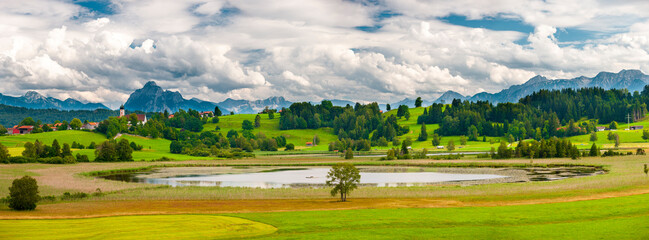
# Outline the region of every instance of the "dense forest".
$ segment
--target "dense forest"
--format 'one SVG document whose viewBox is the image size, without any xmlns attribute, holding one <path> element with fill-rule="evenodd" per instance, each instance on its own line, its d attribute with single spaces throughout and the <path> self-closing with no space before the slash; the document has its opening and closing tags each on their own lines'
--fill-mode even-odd
<svg viewBox="0 0 649 240">
<path fill-rule="evenodd" d="M 518 103 L 502 103 L 495 105 L 488 102 L 472 102 L 455 99 L 450 105 L 436 104 L 426 108 L 423 115 L 419 116 L 417 122 L 429 124 L 440 124 L 440 128 L 435 131 L 442 136 L 459 135 L 470 135 L 469 131 L 475 128 L 479 135 L 500 137 L 501 136 L 511 136 L 517 139 L 533 138 L 538 140 L 553 137 L 565 137 L 590 133 L 595 130 L 598 123 L 608 123 L 613 121 L 626 122 L 627 113 L 634 121 L 643 118 L 647 112 L 646 106 L 649 101 L 649 87 L 645 87 L 645 90 L 641 93 L 636 92 L 632 94 L 625 90 L 594 88 L 552 90 L 541 90 L 521 99 Z"/>
<path fill-rule="evenodd" d="M 292 104 L 289 108 L 282 109 L 280 116 L 280 129 L 284 130 L 291 129 L 316 129 L 322 127 L 331 127 L 341 140 L 347 138 L 355 140 L 364 139 L 370 139 L 370 133 L 375 132 L 371 136 L 372 140 L 376 140 L 382 137 L 390 141 L 397 136 L 407 133 L 410 129 L 397 124 L 397 117 L 392 116 L 383 119 L 382 114 L 377 103 L 373 103 L 364 105 L 358 103 L 353 107 L 349 106 L 343 107 L 334 106 L 331 102 L 326 100 L 316 105 L 306 102 Z"/>
</svg>

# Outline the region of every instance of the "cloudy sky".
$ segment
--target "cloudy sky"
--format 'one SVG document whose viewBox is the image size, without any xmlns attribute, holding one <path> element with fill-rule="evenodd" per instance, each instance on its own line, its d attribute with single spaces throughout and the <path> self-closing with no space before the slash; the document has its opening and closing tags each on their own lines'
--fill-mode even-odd
<svg viewBox="0 0 649 240">
<path fill-rule="evenodd" d="M 623 69 L 639 69 L 649 74 L 649 4 L 642 0 L 617 1 L 569 0 L 554 1 L 494 0 L 487 1 L 365 0 L 237 0 L 229 1 L 187 0 L 23 0 L 0 2 L 0 93 L 17 96 L 31 90 L 62 99 L 70 97 L 85 101 L 106 103 L 111 108 L 125 102 L 132 91 L 153 80 L 164 88 L 180 91 L 187 98 L 196 97 L 204 100 L 221 101 L 227 98 L 242 99 L 258 99 L 274 96 L 283 96 L 292 101 L 331 99 L 389 102 L 420 96 L 433 101 L 445 90 L 453 90 L 466 95 L 484 91 L 495 92 L 514 84 L 520 84 L 537 74 L 553 78 L 570 78 L 583 75 L 591 77 L 601 71 L 617 72 Z"/>
</svg>

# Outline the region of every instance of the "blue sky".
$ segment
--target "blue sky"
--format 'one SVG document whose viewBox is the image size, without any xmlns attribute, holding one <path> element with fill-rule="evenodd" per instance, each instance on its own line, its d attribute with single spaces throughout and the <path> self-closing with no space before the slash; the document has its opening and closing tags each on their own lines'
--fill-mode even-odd
<svg viewBox="0 0 649 240">
<path fill-rule="evenodd" d="M 488 1 L 348 0 L 108 0 L 95 1 L 73 0 L 24 0 L 0 4 L 0 82 L 0 93 L 19 96 L 30 90 L 62 99 L 70 97 L 92 102 L 101 102 L 113 107 L 122 104 L 131 92 L 151 80 L 168 89 L 180 91 L 185 97 L 216 101 L 226 99 L 259 99 L 274 96 L 283 96 L 292 101 L 317 101 L 323 99 L 345 99 L 355 101 L 395 102 L 405 98 L 422 97 L 431 101 L 449 89 L 469 96 L 481 92 L 496 92 L 515 84 L 521 84 L 537 74 L 552 78 L 570 78 L 583 75 L 592 76 L 601 71 L 617 72 L 623 69 L 638 69 L 649 73 L 649 5 L 641 1 L 572 0 L 558 1 L 516 0 Z"/>
<path fill-rule="evenodd" d="M 525 45 L 530 43 L 527 40 L 527 36 L 534 33 L 535 27 L 519 18 L 505 15 L 488 16 L 480 19 L 468 19 L 467 16 L 454 14 L 449 15 L 438 18 L 439 20 L 450 24 L 472 28 L 481 28 L 496 31 L 513 31 L 526 34 L 514 43 L 521 45 Z M 592 41 L 608 37 L 618 32 L 597 31 L 581 29 L 577 27 L 567 27 L 563 28 L 558 28 L 554 36 L 559 45 L 572 45 L 578 47 L 582 47 L 586 44 Z"/>
</svg>

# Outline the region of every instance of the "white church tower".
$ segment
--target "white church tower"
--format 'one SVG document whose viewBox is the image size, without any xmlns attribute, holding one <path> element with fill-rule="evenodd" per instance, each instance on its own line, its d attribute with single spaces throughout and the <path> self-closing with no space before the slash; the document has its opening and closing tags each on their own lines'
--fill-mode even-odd
<svg viewBox="0 0 649 240">
<path fill-rule="evenodd" d="M 125 110 L 124 105 L 121 105 L 120 110 L 120 114 L 119 116 L 120 118 L 125 116 Z"/>
</svg>

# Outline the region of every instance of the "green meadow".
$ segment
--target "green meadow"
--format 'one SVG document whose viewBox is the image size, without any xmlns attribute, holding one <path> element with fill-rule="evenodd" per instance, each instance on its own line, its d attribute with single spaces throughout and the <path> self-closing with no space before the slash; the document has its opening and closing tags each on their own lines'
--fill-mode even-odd
<svg viewBox="0 0 649 240">
<path fill-rule="evenodd" d="M 274 119 L 269 119 L 268 114 L 259 114 L 261 118 L 260 127 L 253 130 L 255 134 L 262 133 L 268 137 L 284 136 L 288 143 L 293 143 L 297 150 L 316 151 L 324 151 L 328 150 L 328 143 L 336 140 L 337 136 L 333 134 L 332 128 L 280 130 L 279 127 L 279 120 L 280 114 L 276 112 Z M 242 123 L 244 120 L 248 120 L 254 123 L 255 118 L 257 114 L 236 114 L 236 115 L 219 116 L 219 123 L 209 123 L 204 125 L 203 131 L 214 131 L 217 126 L 221 129 L 219 131 L 225 136 L 231 130 L 242 131 Z M 306 142 L 313 142 L 314 135 L 318 135 L 321 140 L 320 145 L 309 147 L 306 146 Z"/>
<path fill-rule="evenodd" d="M 648 239 L 649 232 L 649 194 L 586 201 L 493 207 L 427 208 L 370 209 L 348 210 L 238 213 L 221 215 L 165 215 L 109 217 L 80 219 L 16 220 L 0 220 L 0 228 L 0 239 L 75 239 L 100 238 L 123 239 L 185 239 L 206 238 L 213 239 L 230 238 L 283 239 L 612 239 Z"/>
<path fill-rule="evenodd" d="M 263 237 L 271 239 L 337 239 L 341 238 L 364 239 L 611 239 L 649 239 L 649 194 L 634 196 L 575 202 L 494 207 L 434 208 L 378 209 L 333 211 L 319 211 L 233 214 L 229 215 L 269 224 L 279 228 L 276 233 Z"/>
<path fill-rule="evenodd" d="M 8 147 L 9 153 L 13 156 L 19 156 L 24 149 L 23 145 L 27 142 L 33 142 L 38 140 L 49 146 L 56 139 L 61 145 L 65 143 L 71 144 L 75 141 L 87 147 L 92 142 L 98 144 L 107 140 L 105 135 L 88 131 L 72 130 L 58 131 L 32 134 L 4 136 L 0 137 L 0 143 Z M 133 152 L 133 158 L 136 160 L 152 160 L 164 157 L 177 160 L 189 160 L 214 159 L 206 157 L 196 157 L 179 154 L 173 154 L 169 152 L 170 140 L 160 138 L 154 139 L 137 136 L 123 135 L 121 137 L 140 145 L 144 146 L 142 150 Z M 95 158 L 94 149 L 72 149 L 74 154 L 79 153 L 83 155 L 87 155 L 91 161 Z"/>
</svg>

